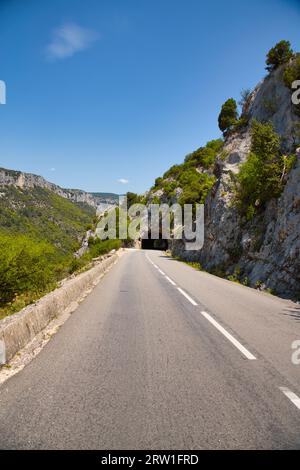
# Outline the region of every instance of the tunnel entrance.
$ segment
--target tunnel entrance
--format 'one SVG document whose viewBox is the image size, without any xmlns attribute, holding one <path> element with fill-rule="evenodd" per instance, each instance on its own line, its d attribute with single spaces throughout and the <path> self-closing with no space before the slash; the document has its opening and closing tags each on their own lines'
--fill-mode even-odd
<svg viewBox="0 0 300 470">
<path fill-rule="evenodd" d="M 155 250 L 160 250 L 164 251 L 168 249 L 168 241 L 164 239 L 156 239 L 154 240 L 150 238 L 148 239 L 142 239 L 141 242 L 141 247 L 142 249 Z"/>
</svg>

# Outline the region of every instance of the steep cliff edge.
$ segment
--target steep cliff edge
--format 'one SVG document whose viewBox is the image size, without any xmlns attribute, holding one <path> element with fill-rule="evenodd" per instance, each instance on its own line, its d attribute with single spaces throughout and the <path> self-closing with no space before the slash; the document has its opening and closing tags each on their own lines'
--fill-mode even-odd
<svg viewBox="0 0 300 470">
<path fill-rule="evenodd" d="M 198 172 L 204 171 L 209 174 L 213 171 L 215 181 L 205 200 L 205 241 L 202 251 L 186 252 L 181 241 L 170 241 L 170 246 L 174 254 L 186 260 L 198 261 L 204 269 L 219 275 L 232 278 L 251 286 L 269 289 L 284 297 L 300 298 L 300 152 L 299 113 L 291 101 L 291 90 L 284 81 L 283 75 L 287 65 L 277 67 L 263 80 L 247 98 L 244 108 L 244 113 L 247 117 L 246 125 L 237 128 L 226 135 L 222 150 L 217 156 L 212 170 L 204 170 L 199 167 Z M 242 164 L 247 161 L 251 148 L 251 127 L 254 120 L 261 122 L 271 122 L 276 132 L 281 138 L 281 154 L 295 155 L 295 162 L 285 179 L 285 183 L 280 196 L 269 200 L 265 205 L 250 218 L 240 213 L 235 203 L 235 181 Z M 148 195 L 148 201 L 157 196 L 162 200 L 165 196 L 164 191 L 158 192 L 155 186 Z M 174 178 L 173 182 L 176 195 L 180 190 L 180 186 Z"/>
</svg>

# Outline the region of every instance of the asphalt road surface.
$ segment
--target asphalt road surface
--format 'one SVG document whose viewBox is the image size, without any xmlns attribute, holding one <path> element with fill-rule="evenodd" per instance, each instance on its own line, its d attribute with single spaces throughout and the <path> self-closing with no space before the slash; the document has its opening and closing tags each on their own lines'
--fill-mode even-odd
<svg viewBox="0 0 300 470">
<path fill-rule="evenodd" d="M 0 449 L 277 449 L 300 448 L 300 365 L 292 364 L 292 343 L 300 338 L 300 311 L 295 304 L 197 271 L 156 251 L 127 251 L 33 361 L 0 387 Z"/>
</svg>

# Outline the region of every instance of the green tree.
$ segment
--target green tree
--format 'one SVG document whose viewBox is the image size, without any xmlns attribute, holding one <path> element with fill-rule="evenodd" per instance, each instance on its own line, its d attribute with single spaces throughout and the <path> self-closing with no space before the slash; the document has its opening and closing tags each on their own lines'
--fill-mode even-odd
<svg viewBox="0 0 300 470">
<path fill-rule="evenodd" d="M 127 209 L 134 204 L 142 203 L 141 202 L 142 198 L 143 197 L 135 193 L 131 192 L 127 192 L 126 194 L 127 200 Z"/>
<path fill-rule="evenodd" d="M 220 130 L 225 134 L 232 129 L 235 124 L 236 124 L 238 117 L 237 103 L 236 102 L 233 98 L 229 98 L 222 106 L 221 111 L 218 118 L 218 122 Z"/>
<path fill-rule="evenodd" d="M 281 65 L 287 63 L 293 56 L 293 50 L 291 49 L 291 45 L 289 41 L 283 40 L 279 42 L 272 48 L 271 48 L 267 55 L 266 62 L 266 68 L 268 71 L 272 71 L 276 69 Z"/>
<path fill-rule="evenodd" d="M 161 177 L 159 177 L 155 179 L 155 187 L 159 187 L 163 182 L 163 178 Z"/>
</svg>

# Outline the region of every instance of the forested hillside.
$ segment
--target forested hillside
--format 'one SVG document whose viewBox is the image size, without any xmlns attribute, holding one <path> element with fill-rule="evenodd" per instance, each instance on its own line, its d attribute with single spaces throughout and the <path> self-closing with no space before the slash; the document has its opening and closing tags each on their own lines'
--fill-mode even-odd
<svg viewBox="0 0 300 470">
<path fill-rule="evenodd" d="M 85 204 L 77 204 L 59 196 L 48 189 L 37 187 L 31 189 L 23 189 L 12 186 L 0 187 L 0 225 L 1 231 L 9 235 L 23 234 L 33 239 L 41 239 L 54 245 L 60 253 L 65 254 L 75 251 L 78 246 L 86 227 L 91 223 L 95 215 L 95 209 Z"/>
<path fill-rule="evenodd" d="M 119 247 L 119 241 L 99 241 L 92 239 L 81 257 L 74 257 L 75 252 L 80 248 L 87 232 L 95 228 L 97 220 L 96 215 L 97 204 L 90 194 L 77 190 L 64 190 L 38 176 L 2 169 L 0 181 L 0 318 L 21 308 L 55 287 L 58 281 L 76 271 L 86 267 L 93 258 Z M 98 197 L 101 201 L 103 197 L 98 193 Z M 78 198 L 79 202 L 73 200 Z"/>
</svg>

